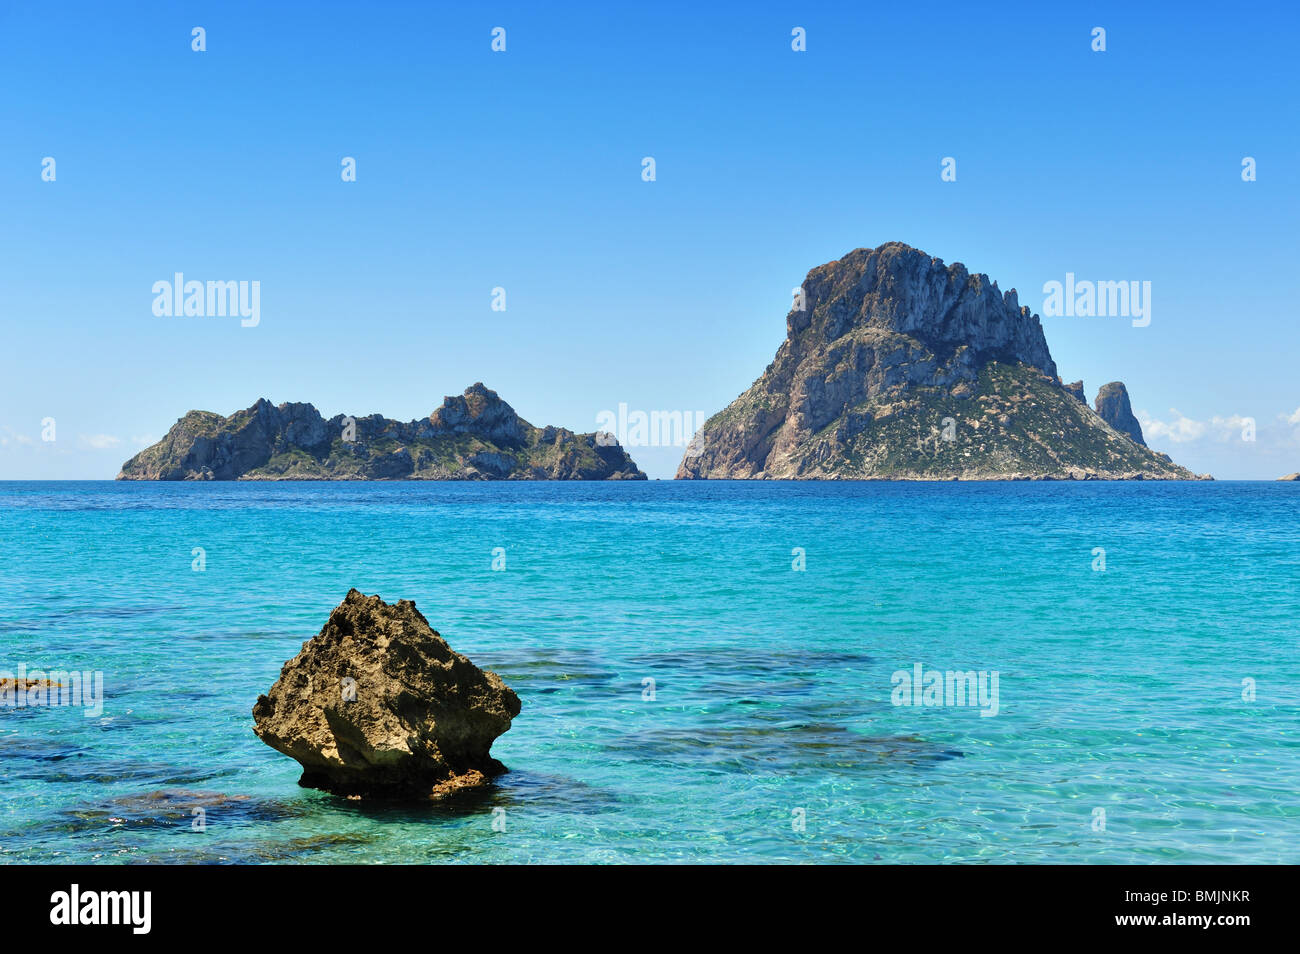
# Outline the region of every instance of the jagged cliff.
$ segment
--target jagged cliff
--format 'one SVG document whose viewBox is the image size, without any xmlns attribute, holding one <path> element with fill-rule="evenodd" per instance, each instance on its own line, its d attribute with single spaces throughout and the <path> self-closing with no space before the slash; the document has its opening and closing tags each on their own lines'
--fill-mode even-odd
<svg viewBox="0 0 1300 954">
<path fill-rule="evenodd" d="M 1037 316 L 1018 303 L 1015 289 L 1003 294 L 989 278 L 895 241 L 873 249 L 857 249 L 837 261 L 810 270 L 802 286 L 803 299 L 787 315 L 787 337 L 763 375 L 727 408 L 708 420 L 689 447 L 677 472 L 677 478 L 966 479 L 1101 478 L 1190 479 L 1195 475 L 1116 430 L 1085 403 L 1082 383 L 1062 385 Z"/>
<path fill-rule="evenodd" d="M 477 382 L 460 396 L 450 397 L 426 419 L 399 423 L 376 414 L 352 419 L 340 414 L 326 421 L 311 403 L 286 403 L 276 406 L 264 399 L 228 417 L 205 411 L 191 411 L 179 420 L 162 440 L 125 462 L 117 479 L 154 480 L 234 480 L 422 479 L 445 480 L 500 479 L 646 479 L 625 451 L 613 439 L 553 427 L 537 428 L 525 421 L 494 392 Z"/>
<path fill-rule="evenodd" d="M 1146 443 L 1141 430 L 1140 424 L 1132 412 L 1129 396 L 1125 385 L 1121 382 L 1110 382 L 1100 387 L 1095 400 L 1095 412 L 1113 428 L 1129 437 L 1135 442 L 1145 447 Z"/>
</svg>

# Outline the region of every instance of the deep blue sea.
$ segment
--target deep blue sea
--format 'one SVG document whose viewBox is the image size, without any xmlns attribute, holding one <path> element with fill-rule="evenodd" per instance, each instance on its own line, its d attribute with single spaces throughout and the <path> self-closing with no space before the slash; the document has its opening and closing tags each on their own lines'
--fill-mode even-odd
<svg viewBox="0 0 1300 954">
<path fill-rule="evenodd" d="M 0 862 L 929 862 L 1135 863 L 1300 862 L 1300 483 L 802 483 L 666 481 L 641 483 L 0 483 L 0 668 L 102 671 L 103 712 L 71 707 L 0 708 Z M 352 802 L 297 787 L 298 766 L 254 737 L 250 708 L 351 587 L 391 600 L 410 598 L 457 651 L 500 674 L 522 699 L 523 711 L 492 751 L 511 769 L 490 789 L 447 804 L 395 807 Z M 894 673 L 997 672 L 997 705 L 894 705 Z M 505 570 L 492 570 L 494 549 L 504 548 Z"/>
</svg>

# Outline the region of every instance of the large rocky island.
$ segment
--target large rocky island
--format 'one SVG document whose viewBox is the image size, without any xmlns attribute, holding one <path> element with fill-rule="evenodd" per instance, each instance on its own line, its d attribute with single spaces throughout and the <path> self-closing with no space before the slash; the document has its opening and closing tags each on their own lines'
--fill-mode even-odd
<svg viewBox="0 0 1300 954">
<path fill-rule="evenodd" d="M 609 435 L 582 434 L 556 427 L 537 428 L 525 421 L 493 391 L 476 382 L 459 397 L 449 397 L 427 418 L 403 423 L 374 414 L 355 418 L 339 415 L 327 420 L 309 403 L 272 404 L 266 398 L 227 417 L 207 411 L 192 411 L 181 418 L 161 441 L 141 451 L 123 465 L 118 480 L 418 480 L 568 479 L 572 480 L 646 479 L 626 452 Z"/>
<path fill-rule="evenodd" d="M 1061 383 L 1038 317 L 1019 304 L 1015 289 L 1004 293 L 987 277 L 895 241 L 873 249 L 859 249 L 809 272 L 802 286 L 803 299 L 787 314 L 787 335 L 773 361 L 753 385 L 703 426 L 688 448 L 677 473 L 678 478 L 881 479 L 1192 479 L 1195 475 L 1145 446 L 1122 382 L 1111 382 L 1098 395 L 1096 411 L 1087 405 L 1082 382 Z"/>
</svg>

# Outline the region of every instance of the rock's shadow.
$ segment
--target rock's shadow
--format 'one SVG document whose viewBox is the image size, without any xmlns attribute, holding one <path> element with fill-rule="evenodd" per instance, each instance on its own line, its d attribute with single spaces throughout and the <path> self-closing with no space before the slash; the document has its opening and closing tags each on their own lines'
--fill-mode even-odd
<svg viewBox="0 0 1300 954">
<path fill-rule="evenodd" d="M 363 816 L 378 821 L 403 822 L 451 819 L 490 812 L 494 807 L 517 808 L 561 814 L 596 814 L 617 808 L 634 800 L 569 777 L 522 770 L 512 770 L 496 777 L 487 786 L 459 791 L 440 799 L 392 800 L 368 799 L 353 800 L 337 796 L 324 795 L 330 810 Z"/>
</svg>

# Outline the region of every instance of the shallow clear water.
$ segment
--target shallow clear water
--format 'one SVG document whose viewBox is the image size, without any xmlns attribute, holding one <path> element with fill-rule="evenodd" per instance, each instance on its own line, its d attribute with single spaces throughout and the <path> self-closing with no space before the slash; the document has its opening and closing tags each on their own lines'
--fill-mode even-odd
<svg viewBox="0 0 1300 954">
<path fill-rule="evenodd" d="M 102 670 L 106 699 L 99 718 L 75 708 L 0 709 L 0 861 L 103 862 L 957 861 L 1099 863 L 1300 861 L 1299 484 L 528 483 L 152 484 L 148 483 L 0 483 L 0 667 Z M 298 767 L 252 735 L 250 707 L 351 587 L 389 599 L 411 598 L 454 648 L 501 675 L 523 698 L 523 712 L 492 750 L 511 769 L 492 789 L 445 805 L 395 808 L 353 803 L 297 787 Z M 895 707 L 891 674 L 920 664 L 927 669 L 998 671 L 998 714 L 986 718 L 978 706 Z M 493 548 L 506 548 L 506 570 L 491 571 Z M 192 570 L 192 548 L 205 548 L 206 571 Z M 806 571 L 791 569 L 795 547 L 806 550 Z M 1094 547 L 1105 548 L 1106 571 L 1094 571 Z M 194 808 L 206 812 L 206 831 L 193 831 Z M 1244 679 L 1255 679 L 1256 699 L 1243 699 Z"/>
</svg>

